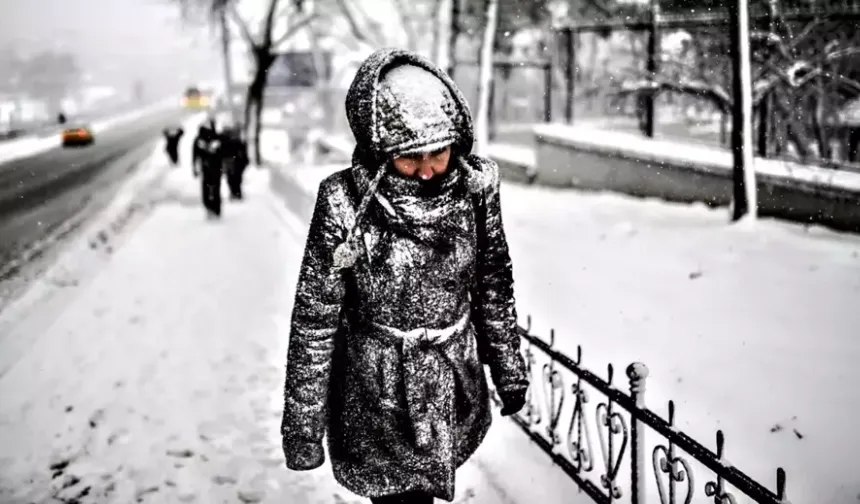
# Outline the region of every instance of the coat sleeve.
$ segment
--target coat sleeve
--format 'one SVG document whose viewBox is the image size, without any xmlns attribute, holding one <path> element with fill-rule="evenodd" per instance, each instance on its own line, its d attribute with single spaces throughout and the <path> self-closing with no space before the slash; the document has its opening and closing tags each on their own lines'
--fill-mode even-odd
<svg viewBox="0 0 860 504">
<path fill-rule="evenodd" d="M 342 273 L 332 269 L 333 250 L 347 236 L 336 209 L 337 191 L 329 179 L 320 186 L 309 230 L 295 295 L 288 349 L 283 419 L 281 427 L 288 467 L 297 470 L 312 469 L 322 463 L 323 449 L 322 444 L 328 411 L 328 394 L 335 334 L 338 327 L 344 292 Z"/>
<path fill-rule="evenodd" d="M 497 164 L 485 160 L 483 169 L 489 173 L 492 181 L 486 195 L 485 235 L 478 248 L 477 262 L 476 317 L 475 323 L 486 361 L 490 368 L 492 380 L 500 393 L 508 393 L 528 389 L 528 380 L 524 358 L 520 350 L 521 343 L 517 328 L 517 315 L 515 303 L 512 264 L 502 218 L 500 194 L 500 183 Z"/>
</svg>

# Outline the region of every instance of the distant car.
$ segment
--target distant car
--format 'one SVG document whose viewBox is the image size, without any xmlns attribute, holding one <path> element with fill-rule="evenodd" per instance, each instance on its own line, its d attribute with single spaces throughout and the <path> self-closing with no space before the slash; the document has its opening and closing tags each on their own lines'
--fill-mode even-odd
<svg viewBox="0 0 860 504">
<path fill-rule="evenodd" d="M 94 134 L 92 130 L 89 126 L 79 125 L 64 128 L 61 133 L 62 143 L 63 147 L 87 146 L 94 143 Z"/>
<path fill-rule="evenodd" d="M 200 110 L 208 108 L 210 103 L 210 97 L 198 88 L 194 87 L 190 87 L 185 92 L 182 99 L 182 106 L 187 109 L 196 110 Z"/>
</svg>

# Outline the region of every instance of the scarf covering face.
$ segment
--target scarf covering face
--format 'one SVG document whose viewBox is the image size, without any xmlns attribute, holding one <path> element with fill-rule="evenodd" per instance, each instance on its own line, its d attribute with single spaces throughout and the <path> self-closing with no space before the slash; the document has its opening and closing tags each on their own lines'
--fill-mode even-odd
<svg viewBox="0 0 860 504">
<path fill-rule="evenodd" d="M 398 235 L 409 237 L 421 244 L 440 252 L 449 252 L 457 239 L 470 239 L 465 230 L 456 224 L 457 219 L 453 218 L 455 212 L 461 211 L 461 207 L 451 204 L 452 199 L 468 197 L 468 193 L 463 183 L 458 163 L 453 157 L 447 172 L 428 181 L 392 174 L 383 178 L 373 193 L 372 211 L 374 216 L 386 223 L 387 228 Z M 367 193 L 374 180 L 370 179 L 368 170 L 358 167 L 353 172 L 357 187 L 360 193 Z M 394 170 L 391 168 L 385 167 L 381 169 Z"/>
</svg>

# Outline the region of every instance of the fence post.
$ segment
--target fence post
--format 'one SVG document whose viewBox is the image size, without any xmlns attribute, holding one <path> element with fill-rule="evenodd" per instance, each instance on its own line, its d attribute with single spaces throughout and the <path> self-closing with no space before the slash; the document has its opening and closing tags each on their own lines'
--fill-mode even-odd
<svg viewBox="0 0 860 504">
<path fill-rule="evenodd" d="M 645 448 L 643 423 L 637 419 L 635 413 L 631 412 L 631 504 L 644 504 L 646 491 L 645 484 Z M 645 400 L 646 380 L 649 374 L 649 369 L 642 363 L 636 362 L 629 365 L 626 370 L 630 385 L 630 393 L 637 410 L 645 409 Z"/>
<path fill-rule="evenodd" d="M 565 108 L 565 116 L 567 124 L 572 124 L 574 119 L 574 98 L 576 71 L 575 40 L 572 27 L 568 26 L 564 28 L 564 38 L 567 52 L 566 55 L 566 85 Z"/>
<path fill-rule="evenodd" d="M 549 124 L 552 120 L 552 80 L 553 76 L 552 71 L 552 61 L 546 61 L 544 67 L 544 122 Z"/>
</svg>

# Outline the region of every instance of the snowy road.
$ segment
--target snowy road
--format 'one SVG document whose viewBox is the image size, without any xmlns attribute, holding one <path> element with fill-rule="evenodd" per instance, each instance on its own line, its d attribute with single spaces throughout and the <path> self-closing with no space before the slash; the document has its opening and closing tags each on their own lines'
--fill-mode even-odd
<svg viewBox="0 0 860 504">
<path fill-rule="evenodd" d="M 573 357 L 581 344 L 585 366 L 605 378 L 608 362 L 616 368 L 616 386 L 627 388 L 623 371 L 630 362 L 642 361 L 650 368 L 646 404 L 665 419 L 668 399 L 676 401 L 676 424 L 693 437 L 715 451 L 715 429 L 726 433 L 728 456 L 733 464 L 773 490 L 776 467 L 785 466 L 792 503 L 852 503 L 860 494 L 860 475 L 853 461 L 860 442 L 855 416 L 860 410 L 860 309 L 860 237 L 762 219 L 753 230 L 727 225 L 727 211 L 635 199 L 616 195 L 587 194 L 507 184 L 503 188 L 504 219 L 513 259 L 519 315 L 533 315 L 533 332 L 548 339 L 550 328 L 556 329 L 556 347 Z M 310 194 L 322 179 L 338 167 L 293 169 L 289 175 Z M 696 465 L 698 497 L 711 473 Z M 657 492 L 650 468 L 647 479 L 652 492 Z M 659 437 L 650 434 L 648 457 Z M 307 217 L 307 208 L 296 208 Z"/>
<path fill-rule="evenodd" d="M 163 127 L 175 124 L 183 118 L 179 109 L 161 109 L 124 124 L 116 124 L 97 135 L 95 144 L 86 148 L 64 149 L 58 146 L 0 163 L 0 282 L 21 274 L 22 268 L 32 268 L 34 259 L 44 256 L 57 237 L 80 225 L 114 195 L 117 188 L 151 152 Z M 2 291 L 6 291 L 9 285 L 4 282 Z"/>
</svg>

